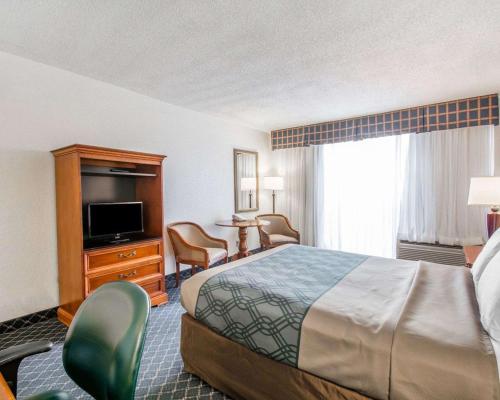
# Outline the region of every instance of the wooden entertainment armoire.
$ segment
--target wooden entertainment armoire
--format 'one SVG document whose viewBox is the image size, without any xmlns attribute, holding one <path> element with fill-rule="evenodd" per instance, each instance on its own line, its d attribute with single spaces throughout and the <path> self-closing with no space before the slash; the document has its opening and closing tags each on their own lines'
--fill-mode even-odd
<svg viewBox="0 0 500 400">
<path fill-rule="evenodd" d="M 164 265 L 164 242 L 162 162 L 166 156 L 76 144 L 52 151 L 55 159 L 57 222 L 59 299 L 58 318 L 62 323 L 69 325 L 79 306 L 91 292 L 104 283 L 116 280 L 127 280 L 137 283 L 147 291 L 153 305 L 165 304 L 168 299 L 165 290 Z M 103 202 L 139 202 L 143 202 L 143 233 L 127 238 L 124 243 L 96 242 L 88 239 L 87 215 L 86 211 L 88 203 Z"/>
</svg>

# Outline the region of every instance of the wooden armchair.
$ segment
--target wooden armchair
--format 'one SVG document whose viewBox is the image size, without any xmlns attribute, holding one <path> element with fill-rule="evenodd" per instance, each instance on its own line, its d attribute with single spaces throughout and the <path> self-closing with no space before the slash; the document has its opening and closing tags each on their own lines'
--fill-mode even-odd
<svg viewBox="0 0 500 400">
<path fill-rule="evenodd" d="M 286 216 L 279 214 L 264 214 L 256 217 L 257 220 L 264 220 L 269 222 L 269 224 L 264 226 L 264 225 L 258 227 L 261 245 L 261 248 L 268 249 L 289 243 L 300 244 L 300 234 L 297 230 L 293 229 L 289 221 Z"/>
<path fill-rule="evenodd" d="M 180 264 L 186 264 L 191 265 L 192 271 L 194 275 L 196 265 L 205 269 L 221 260 L 228 261 L 228 244 L 225 240 L 212 237 L 201 228 L 201 226 L 191 222 L 177 222 L 168 225 L 167 229 L 169 237 L 172 243 L 176 262 L 176 287 L 178 287 L 180 279 Z"/>
</svg>

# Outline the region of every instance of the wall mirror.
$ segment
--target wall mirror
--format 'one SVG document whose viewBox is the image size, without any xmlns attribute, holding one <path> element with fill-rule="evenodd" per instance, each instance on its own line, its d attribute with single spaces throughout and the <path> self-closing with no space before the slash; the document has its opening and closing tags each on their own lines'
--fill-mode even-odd
<svg viewBox="0 0 500 400">
<path fill-rule="evenodd" d="M 259 196 L 258 173 L 258 152 L 234 149 L 234 184 L 235 206 L 235 212 L 238 213 L 242 212 L 255 211 L 259 209 Z"/>
</svg>

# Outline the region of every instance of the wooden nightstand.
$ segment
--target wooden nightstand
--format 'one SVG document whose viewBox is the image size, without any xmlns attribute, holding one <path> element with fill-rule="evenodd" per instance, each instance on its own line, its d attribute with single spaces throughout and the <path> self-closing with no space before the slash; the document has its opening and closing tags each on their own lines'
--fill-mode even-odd
<svg viewBox="0 0 500 400">
<path fill-rule="evenodd" d="M 463 250 L 465 258 L 465 266 L 469 268 L 471 268 L 477 257 L 481 251 L 483 247 L 483 245 L 476 245 L 474 246 L 463 246 Z"/>
</svg>

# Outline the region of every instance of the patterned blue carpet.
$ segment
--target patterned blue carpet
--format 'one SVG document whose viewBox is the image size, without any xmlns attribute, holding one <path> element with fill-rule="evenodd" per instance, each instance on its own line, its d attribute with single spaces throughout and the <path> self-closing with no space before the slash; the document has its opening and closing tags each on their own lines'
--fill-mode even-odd
<svg viewBox="0 0 500 400">
<path fill-rule="evenodd" d="M 179 300 L 179 289 L 169 287 L 168 292 L 170 300 L 168 304 L 152 309 L 144 352 L 141 364 L 136 392 L 136 399 L 230 399 L 193 375 L 183 372 L 183 364 L 179 350 L 180 346 L 180 318 L 184 311 Z M 23 399 L 31 395 L 52 389 L 65 390 L 74 399 L 91 399 L 91 397 L 78 388 L 66 374 L 63 368 L 61 356 L 66 328 L 55 319 L 53 319 L 0 335 L 0 349 L 34 340 L 48 339 L 54 342 L 54 347 L 50 352 L 30 357 L 24 360 L 21 365 L 19 375 L 18 399 Z"/>
</svg>

